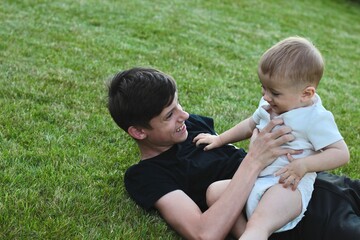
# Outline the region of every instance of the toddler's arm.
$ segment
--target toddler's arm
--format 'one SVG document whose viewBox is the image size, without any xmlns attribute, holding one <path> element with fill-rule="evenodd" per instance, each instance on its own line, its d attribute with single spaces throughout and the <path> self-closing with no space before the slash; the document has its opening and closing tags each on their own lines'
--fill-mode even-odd
<svg viewBox="0 0 360 240">
<path fill-rule="evenodd" d="M 242 121 L 230 129 L 219 135 L 214 135 L 202 133 L 196 136 L 193 140 L 193 141 L 197 146 L 201 144 L 208 144 L 204 149 L 204 150 L 208 150 L 219 147 L 226 144 L 236 142 L 250 138 L 254 129 L 255 129 L 256 125 L 252 117 L 250 117 Z"/>
<path fill-rule="evenodd" d="M 293 189 L 296 189 L 298 183 L 305 174 L 309 172 L 317 172 L 335 169 L 349 162 L 350 156 L 347 146 L 344 140 L 341 140 L 326 147 L 319 153 L 306 157 L 298 159 L 294 159 L 290 156 L 287 156 L 291 162 L 286 166 L 277 172 L 276 175 L 281 175 L 280 182 L 284 183 L 284 187 L 293 186 Z"/>
</svg>

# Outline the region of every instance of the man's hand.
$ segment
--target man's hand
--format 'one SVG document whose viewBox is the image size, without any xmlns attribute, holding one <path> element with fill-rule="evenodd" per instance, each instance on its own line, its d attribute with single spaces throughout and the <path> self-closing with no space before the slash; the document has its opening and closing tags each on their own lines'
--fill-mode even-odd
<svg viewBox="0 0 360 240">
<path fill-rule="evenodd" d="M 279 183 L 283 183 L 283 186 L 286 188 L 290 186 L 295 191 L 300 181 L 307 172 L 304 162 L 299 159 L 295 159 L 289 154 L 287 154 L 287 157 L 290 163 L 275 173 L 275 176 L 280 176 Z"/>
<path fill-rule="evenodd" d="M 207 133 L 199 133 L 193 140 L 193 141 L 198 147 L 200 144 L 208 144 L 204 148 L 205 151 L 222 146 L 223 144 L 221 140 L 220 136 L 216 135 L 212 135 Z"/>
<path fill-rule="evenodd" d="M 270 164 L 278 157 L 282 155 L 291 154 L 295 154 L 299 152 L 291 149 L 282 148 L 281 145 L 287 142 L 294 140 L 294 137 L 291 133 L 292 129 L 284 125 L 282 119 L 277 118 L 270 121 L 270 123 L 259 132 L 257 129 L 254 130 L 250 141 L 249 149 L 248 153 L 253 161 L 257 161 L 261 168 L 262 169 Z M 275 126 L 281 126 L 278 128 L 274 130 Z"/>
</svg>

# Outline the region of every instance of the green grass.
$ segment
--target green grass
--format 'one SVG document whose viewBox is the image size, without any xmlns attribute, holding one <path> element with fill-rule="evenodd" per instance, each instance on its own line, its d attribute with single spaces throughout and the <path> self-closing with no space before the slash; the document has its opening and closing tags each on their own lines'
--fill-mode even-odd
<svg viewBox="0 0 360 240">
<path fill-rule="evenodd" d="M 135 66 L 149 66 L 157 68 L 173 76 L 177 80 L 182 104 L 189 112 L 215 117 L 217 131 L 221 132 L 252 113 L 260 96 L 260 89 L 256 73 L 258 59 L 265 50 L 281 39 L 291 35 L 307 36 L 318 46 L 326 61 L 326 72 L 318 90 L 326 107 L 334 113 L 339 127 L 350 149 L 352 162 L 348 165 L 334 172 L 360 179 L 360 87 L 359 80 L 360 46 L 360 6 L 358 1 L 337 0 L 317 1 L 269 1 L 201 0 L 193 1 L 137 0 L 125 1 L 103 0 L 76 1 L 24 0 L 2 0 L 0 4 L 0 112 L 0 239 L 175 239 L 179 238 L 162 220 L 156 213 L 145 213 L 130 200 L 124 189 L 123 182 L 124 173 L 129 166 L 138 161 L 139 155 L 134 142 L 116 127 L 106 109 L 106 85 L 108 78 L 118 71 Z M 246 148 L 247 142 L 237 144 Z"/>
</svg>

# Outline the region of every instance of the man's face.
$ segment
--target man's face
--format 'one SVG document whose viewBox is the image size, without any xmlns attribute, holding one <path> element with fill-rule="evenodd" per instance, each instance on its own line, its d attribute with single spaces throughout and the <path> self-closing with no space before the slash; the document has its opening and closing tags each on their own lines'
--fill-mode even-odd
<svg viewBox="0 0 360 240">
<path fill-rule="evenodd" d="M 189 114 L 183 110 L 181 106 L 178 102 L 178 97 L 176 92 L 173 102 L 169 106 L 165 107 L 161 113 L 150 121 L 150 126 L 153 128 L 144 130 L 147 136 L 146 140 L 148 145 L 154 147 L 170 147 L 175 144 L 185 141 L 188 135 L 188 133 L 185 124 L 185 120 L 188 120 Z"/>
</svg>

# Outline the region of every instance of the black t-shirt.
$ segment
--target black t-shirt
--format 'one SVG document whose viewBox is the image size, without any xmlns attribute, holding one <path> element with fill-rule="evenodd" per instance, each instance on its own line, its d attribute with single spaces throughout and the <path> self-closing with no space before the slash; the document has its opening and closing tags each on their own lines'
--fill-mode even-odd
<svg viewBox="0 0 360 240">
<path fill-rule="evenodd" d="M 238 149 L 231 145 L 227 145 L 219 148 L 208 151 L 203 151 L 203 147 L 196 147 L 192 141 L 194 137 L 201 133 L 209 133 L 214 134 L 214 127 L 212 119 L 196 115 L 190 115 L 189 119 L 185 122 L 189 134 L 186 141 L 175 145 L 165 152 L 153 158 L 140 161 L 128 169 L 125 175 L 125 185 L 128 192 L 137 204 L 148 210 L 153 207 L 154 203 L 160 198 L 171 191 L 178 190 L 182 190 L 199 206 L 202 211 L 206 210 L 206 190 L 209 185 L 215 181 L 232 178 L 240 163 L 247 153 L 242 149 Z"/>
</svg>

